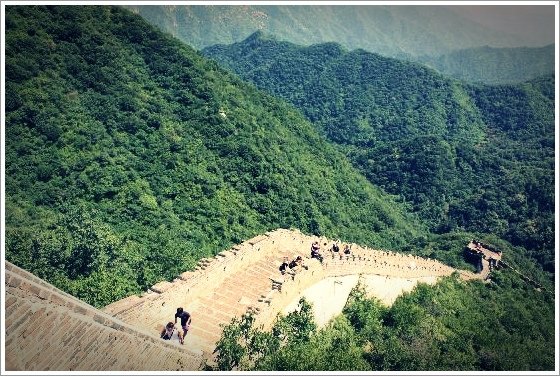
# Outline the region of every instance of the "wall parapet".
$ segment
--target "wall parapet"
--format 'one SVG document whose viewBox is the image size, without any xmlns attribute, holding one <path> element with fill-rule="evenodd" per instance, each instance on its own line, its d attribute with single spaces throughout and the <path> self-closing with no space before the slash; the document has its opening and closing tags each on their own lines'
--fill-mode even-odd
<svg viewBox="0 0 560 376">
<path fill-rule="evenodd" d="M 161 369 L 182 370 L 198 370 L 203 362 L 202 354 L 162 341 L 158 337 L 132 326 L 77 299 L 36 277 L 29 278 L 29 273 L 6 261 L 6 369 L 31 371 L 38 370 L 53 370 L 57 371 L 80 370 L 110 371 L 129 370 L 157 370 Z M 155 355 L 147 359 L 145 354 L 150 353 Z"/>
</svg>

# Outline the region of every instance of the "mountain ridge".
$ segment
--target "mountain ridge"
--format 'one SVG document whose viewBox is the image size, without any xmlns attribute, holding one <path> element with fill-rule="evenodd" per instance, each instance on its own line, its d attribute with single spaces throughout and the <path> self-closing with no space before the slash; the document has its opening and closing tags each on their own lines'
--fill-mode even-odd
<svg viewBox="0 0 560 376">
<path fill-rule="evenodd" d="M 432 6 L 388 6 L 384 5 L 362 6 L 269 6 L 265 5 L 239 6 L 215 6 L 210 7 L 198 6 L 179 7 L 175 6 L 148 7 L 144 6 L 126 6 L 195 48 L 201 48 L 220 43 L 230 44 L 244 39 L 256 30 L 263 30 L 275 35 L 281 39 L 305 45 L 328 41 L 337 41 L 351 49 L 360 48 L 390 56 L 433 54 L 440 52 L 486 44 L 490 41 L 497 46 L 509 45 L 513 46 L 520 43 L 519 37 L 489 29 L 444 7 Z"/>
<path fill-rule="evenodd" d="M 427 65 L 446 75 L 465 81 L 473 83 L 477 82 L 491 84 L 507 84 L 520 83 L 544 76 L 554 74 L 555 44 L 550 44 L 546 46 L 530 48 L 526 47 L 495 48 L 487 46 L 458 50 L 439 56 L 420 56 L 413 60 Z"/>
<path fill-rule="evenodd" d="M 514 85 L 471 85 L 444 75 L 419 63 L 401 61 L 362 50 L 347 51 L 336 45 L 299 46 L 289 42 L 265 41 L 257 45 L 247 45 L 241 42 L 227 46 L 221 45 L 206 48 L 202 52 L 268 92 L 288 100 L 303 112 L 329 140 L 338 145 L 360 171 L 373 182 L 391 193 L 403 196 L 420 216 L 431 224 L 433 230 L 441 234 L 456 229 L 490 232 L 527 246 L 548 269 L 553 272 L 554 249 L 551 233 L 553 219 L 551 181 L 554 169 L 553 157 L 554 119 L 554 76 L 549 75 Z M 511 197 L 518 193 L 529 200 L 518 217 L 519 206 Z M 529 236 L 528 223 L 538 223 L 539 230 Z M 546 218 L 544 222 L 540 208 L 546 207 Z M 538 193 L 529 186 L 539 186 Z"/>
<path fill-rule="evenodd" d="M 216 66 L 191 48 L 149 26 L 145 20 L 120 7 L 66 7 L 16 6 L 8 8 L 6 50 L 7 96 L 6 129 L 6 258 L 19 266 L 29 268 L 61 288 L 97 306 L 141 290 L 161 279 L 171 279 L 179 272 L 193 267 L 198 259 L 216 253 L 226 245 L 271 228 L 296 226 L 310 233 L 322 233 L 385 246 L 403 244 L 408 239 L 424 233 L 425 227 L 407 212 L 404 206 L 362 177 L 293 107 L 267 95 Z M 33 49 L 19 47 L 30 44 Z"/>
</svg>

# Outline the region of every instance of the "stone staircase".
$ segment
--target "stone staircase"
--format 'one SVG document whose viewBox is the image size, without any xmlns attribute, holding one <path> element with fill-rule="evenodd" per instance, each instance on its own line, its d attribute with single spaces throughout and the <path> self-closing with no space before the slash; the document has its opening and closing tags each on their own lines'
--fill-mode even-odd
<svg viewBox="0 0 560 376">
<path fill-rule="evenodd" d="M 173 370 L 182 371 L 199 369 L 203 360 L 202 354 L 189 351 L 176 344 L 161 340 L 157 333 L 145 332 L 92 307 L 8 262 L 5 262 L 5 329 L 6 371 L 96 371 Z"/>
<path fill-rule="evenodd" d="M 7 305 L 11 326 L 9 354 L 10 365 L 13 369 L 86 370 L 180 370 L 200 369 L 206 361 L 212 360 L 215 347 L 225 325 L 248 311 L 255 315 L 255 325 L 267 330 L 272 326 L 278 313 L 307 288 L 327 277 L 366 274 L 413 278 L 446 276 L 458 271 L 436 261 L 408 255 L 370 249 L 354 245 L 350 256 L 325 250 L 333 243 L 330 239 L 305 235 L 296 230 L 279 229 L 248 240 L 210 258 L 200 260 L 195 270 L 183 273 L 173 281 L 160 282 L 139 296 L 131 296 L 108 305 L 102 312 L 56 289 L 30 274 L 10 265 L 7 275 Z M 192 324 L 183 346 L 177 342 L 159 340 L 159 332 L 168 321 L 173 321 L 177 307 L 182 307 L 192 315 Z M 30 331 L 26 327 L 42 320 L 51 321 L 51 316 L 61 321 L 68 310 L 75 325 L 41 332 L 41 345 L 33 346 L 34 341 L 28 340 Z M 37 351 L 46 340 L 49 348 L 53 343 L 51 338 L 55 338 L 56 346 L 62 349 L 57 356 L 74 360 L 54 360 L 35 363 L 36 358 L 43 358 Z M 302 255 L 306 267 L 294 273 L 281 274 L 278 269 L 285 255 L 291 260 Z M 324 262 L 309 258 L 310 246 L 315 239 L 321 243 Z M 78 337 L 78 346 L 68 339 L 67 330 L 75 331 L 84 327 L 86 332 Z M 98 367 L 90 353 L 94 348 L 96 353 L 109 354 Z M 20 315 L 30 309 L 29 305 L 33 305 L 35 314 L 29 315 L 20 323 Z M 481 278 L 473 273 L 459 271 L 464 279 Z M 21 290 L 17 281 L 24 279 L 26 288 Z M 27 355 L 22 359 L 17 352 L 23 349 Z M 124 356 L 128 347 L 130 355 Z"/>
</svg>

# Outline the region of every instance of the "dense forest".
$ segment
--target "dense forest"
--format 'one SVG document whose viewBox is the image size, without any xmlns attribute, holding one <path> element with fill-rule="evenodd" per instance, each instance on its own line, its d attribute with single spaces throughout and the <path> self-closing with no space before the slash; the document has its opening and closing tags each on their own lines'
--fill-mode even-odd
<svg viewBox="0 0 560 376">
<path fill-rule="evenodd" d="M 436 258 L 452 266 L 473 270 L 461 255 L 466 242 L 475 237 L 502 250 L 508 264 L 522 271 L 543 286 L 538 291 L 507 268 L 493 273 L 490 283 L 465 282 L 451 275 L 434 286 L 421 285 L 388 307 L 366 296 L 359 286 L 353 291 L 342 314 L 324 328 L 315 327 L 311 306 L 302 299 L 299 310 L 279 319 L 270 333 L 251 327 L 250 315 L 236 320 L 226 327 L 218 346 L 217 370 L 550 370 L 554 368 L 554 287 L 550 272 L 554 271 L 554 77 L 543 77 L 518 85 L 497 86 L 471 85 L 446 78 L 426 67 L 358 50 L 350 52 L 333 43 L 304 48 L 257 33 L 242 43 L 199 52 L 120 6 L 6 6 L 5 59 L 5 258 L 97 308 L 192 269 L 200 258 L 210 256 L 255 235 L 281 226 L 365 245 Z M 203 55 L 211 55 L 236 75 Z"/>
<path fill-rule="evenodd" d="M 496 272 L 495 281 L 490 287 L 480 282 L 463 282 L 454 276 L 447 277 L 434 286 L 421 284 L 413 291 L 400 296 L 391 307 L 384 306 L 379 300 L 367 298 L 360 284 L 351 292 L 342 314 L 334 319 L 325 328 L 318 328 L 313 320 L 313 307 L 302 298 L 297 310 L 279 318 L 270 332 L 264 332 L 251 326 L 252 316 L 245 316 L 226 326 L 218 346 L 219 356 L 213 370 L 231 370 L 286 371 L 290 370 L 307 371 L 319 370 L 326 371 L 346 370 L 351 371 L 461 371 L 484 370 L 488 371 L 525 370 L 554 370 L 554 302 L 551 294 L 544 294 L 520 282 L 518 278 L 510 273 Z"/>
<path fill-rule="evenodd" d="M 527 249 L 549 272 L 554 269 L 554 76 L 548 76 L 517 85 L 501 86 L 468 85 L 445 77 L 421 65 L 388 58 L 361 50 L 347 51 L 337 44 L 332 43 L 303 47 L 277 40 L 258 31 L 243 42 L 227 46 L 219 45 L 207 48 L 203 52 L 261 88 L 292 103 L 304 113 L 328 139 L 338 146 L 371 182 L 404 199 L 437 234 L 456 230 L 495 234 Z"/>
<path fill-rule="evenodd" d="M 425 233 L 425 227 L 389 196 L 371 184 L 292 107 L 255 89 L 201 57 L 196 51 L 149 26 L 144 20 L 123 9 L 108 7 L 9 7 L 6 14 L 6 258 L 91 304 L 101 306 L 146 289 L 162 279 L 170 279 L 194 266 L 199 258 L 211 255 L 254 235 L 280 227 L 294 227 L 310 233 L 318 233 L 388 248 L 397 247 Z"/>
</svg>

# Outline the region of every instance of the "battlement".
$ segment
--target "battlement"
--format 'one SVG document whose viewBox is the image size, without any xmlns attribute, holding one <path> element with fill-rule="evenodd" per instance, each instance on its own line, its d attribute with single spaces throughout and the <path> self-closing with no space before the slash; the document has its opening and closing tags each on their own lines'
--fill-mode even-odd
<svg viewBox="0 0 560 376">
<path fill-rule="evenodd" d="M 209 258 L 201 259 L 194 271 L 184 272 L 175 279 L 158 283 L 139 296 L 131 296 L 111 304 L 100 311 L 59 290 L 29 273 L 6 262 L 7 363 L 10 369 L 31 370 L 190 370 L 201 369 L 205 361 L 211 358 L 224 326 L 234 318 L 250 312 L 255 316 L 255 324 L 267 329 L 272 325 L 278 313 L 307 288 L 328 277 L 355 275 L 375 275 L 410 278 L 440 277 L 450 275 L 457 270 L 436 261 L 414 256 L 372 249 L 353 244 L 350 255 L 329 251 L 332 240 L 303 234 L 297 230 L 278 229 L 255 237 Z M 159 332 L 166 322 L 172 321 L 177 307 L 182 307 L 192 315 L 192 325 L 182 347 L 178 342 L 160 340 Z M 304 259 L 305 268 L 282 275 L 278 269 L 284 257 L 292 259 L 299 256 Z M 323 263 L 310 258 L 310 245 L 317 240 L 323 245 Z M 481 277 L 465 271 L 460 274 L 465 279 Z M 104 354 L 102 360 L 95 354 Z"/>
<path fill-rule="evenodd" d="M 45 371 L 80 370 L 89 371 L 150 370 L 198 370 L 202 362 L 202 354 L 193 352 L 163 341 L 154 333 L 145 332 L 92 307 L 6 261 L 6 326 L 6 370 Z"/>
</svg>

